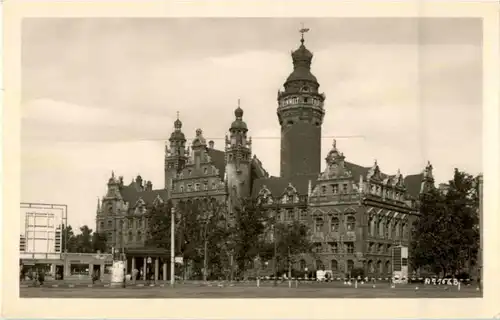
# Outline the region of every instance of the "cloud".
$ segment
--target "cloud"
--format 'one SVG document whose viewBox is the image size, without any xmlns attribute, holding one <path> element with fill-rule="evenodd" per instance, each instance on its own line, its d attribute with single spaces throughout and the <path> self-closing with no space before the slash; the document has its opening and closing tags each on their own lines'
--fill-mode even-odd
<svg viewBox="0 0 500 320">
<path fill-rule="evenodd" d="M 150 115 L 139 110 L 134 111 L 126 110 L 118 110 L 102 107 L 101 108 L 84 106 L 46 99 L 30 100 L 22 106 L 22 140 L 82 141 L 86 142 L 90 141 L 131 140 L 165 139 L 170 133 L 173 126 L 173 119 L 167 116 Z"/>
</svg>

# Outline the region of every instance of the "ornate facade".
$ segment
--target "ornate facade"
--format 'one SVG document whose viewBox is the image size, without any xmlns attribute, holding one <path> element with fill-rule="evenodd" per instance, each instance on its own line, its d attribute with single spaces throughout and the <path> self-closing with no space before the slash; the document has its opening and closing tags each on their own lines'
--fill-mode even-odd
<svg viewBox="0 0 500 320">
<path fill-rule="evenodd" d="M 239 105 L 234 112 L 235 119 L 231 125 L 222 150 L 216 150 L 213 141 L 206 142 L 201 129 L 196 130 L 195 137 L 189 147 L 182 129 L 182 122 L 177 119 L 165 150 L 165 186 L 154 191 L 150 182 L 143 182 L 140 176 L 127 186 L 123 185 L 123 179 L 112 176 L 108 182 L 108 191 L 97 208 L 97 231 L 107 233 L 111 245 L 129 248 L 139 248 L 144 245 L 144 236 L 147 230 L 147 220 L 143 217 L 149 206 L 171 199 L 174 203 L 208 199 L 226 203 L 230 212 L 240 199 L 250 197 L 261 203 L 266 210 L 283 222 L 299 220 L 310 226 L 312 239 L 315 245 L 315 255 L 305 254 L 299 258 L 295 269 L 302 270 L 331 270 L 334 276 L 342 276 L 354 268 L 364 268 L 367 275 L 372 276 L 387 277 L 390 273 L 391 246 L 408 244 L 410 239 L 410 227 L 417 214 L 417 202 L 419 194 L 434 185 L 430 162 L 422 173 L 404 176 L 398 171 L 394 174 L 383 173 L 376 160 L 371 167 L 364 167 L 347 161 L 343 153 L 339 151 L 335 139 L 326 159 L 326 169 L 321 173 L 321 130 L 325 113 L 325 95 L 319 92 L 319 82 L 311 72 L 313 54 L 306 48 L 302 37 L 300 47 L 292 53 L 293 70 L 284 84 L 284 90 L 278 92 L 278 120 L 281 127 L 281 168 L 279 177 L 270 177 L 257 157 L 252 154 L 252 141 L 248 134 L 248 126 L 243 120 L 243 111 Z"/>
</svg>

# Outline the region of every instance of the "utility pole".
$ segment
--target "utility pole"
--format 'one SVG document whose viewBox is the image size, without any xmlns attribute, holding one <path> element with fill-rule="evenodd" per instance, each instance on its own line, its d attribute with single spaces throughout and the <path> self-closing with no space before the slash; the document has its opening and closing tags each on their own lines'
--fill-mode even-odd
<svg viewBox="0 0 500 320">
<path fill-rule="evenodd" d="M 274 251 L 273 266 L 274 282 L 274 286 L 277 286 L 277 250 L 276 231 L 276 217 L 273 222 L 273 233 Z"/>
<path fill-rule="evenodd" d="M 208 250 L 207 245 L 208 241 L 207 240 L 208 219 L 205 220 L 204 237 L 204 267 L 203 278 L 206 283 L 207 279 L 207 271 L 208 265 L 207 248 Z"/>
<path fill-rule="evenodd" d="M 126 286 L 126 271 L 125 273 L 126 267 L 126 263 L 127 263 L 125 254 L 124 249 L 124 243 L 123 239 L 124 233 L 123 231 L 124 227 L 123 221 L 121 219 L 121 226 L 120 237 L 121 255 L 121 260 L 122 260 L 124 264 L 123 271 L 123 278 L 122 287 L 125 288 Z"/>
<path fill-rule="evenodd" d="M 175 235 L 174 237 L 175 229 L 175 209 L 173 206 L 171 209 L 171 243 L 170 254 L 171 262 L 170 279 L 170 283 L 172 287 L 175 285 Z"/>
</svg>

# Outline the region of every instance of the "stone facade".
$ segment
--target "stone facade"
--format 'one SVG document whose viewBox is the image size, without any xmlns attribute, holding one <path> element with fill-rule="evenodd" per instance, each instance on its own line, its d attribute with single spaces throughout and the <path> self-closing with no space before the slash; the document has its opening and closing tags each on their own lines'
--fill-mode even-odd
<svg viewBox="0 0 500 320">
<path fill-rule="evenodd" d="M 257 157 L 252 154 L 252 141 L 248 134 L 248 126 L 243 120 L 243 111 L 239 105 L 234 112 L 235 118 L 226 137 L 223 150 L 216 150 L 213 141 L 206 142 L 201 129 L 196 130 L 196 135 L 189 147 L 182 129 L 182 123 L 178 118 L 174 123 L 174 129 L 165 147 L 165 186 L 155 191 L 150 182 L 143 182 L 140 175 L 128 185 L 123 185 L 123 178 L 112 175 L 108 182 L 108 190 L 97 208 L 97 231 L 107 233 L 110 244 L 116 247 L 139 248 L 143 247 L 148 225 L 145 217 L 148 207 L 171 199 L 174 203 L 205 200 L 217 201 L 226 205 L 230 214 L 240 199 L 250 197 L 260 202 L 270 215 L 276 215 L 283 222 L 299 220 L 310 226 L 311 236 L 315 246 L 315 255 L 305 254 L 297 259 L 295 269 L 304 270 L 326 269 L 341 277 L 354 268 L 364 268 L 367 275 L 385 277 L 390 274 L 391 246 L 409 244 L 411 224 L 416 217 L 419 194 L 433 186 L 432 167 L 429 163 L 423 172 L 405 177 L 398 171 L 394 174 L 383 173 L 376 162 L 370 167 L 365 167 L 346 161 L 344 155 L 338 150 L 335 140 L 326 160 L 326 170 L 320 173 L 321 158 L 321 129 L 325 112 L 325 95 L 319 92 L 319 83 L 311 71 L 312 53 L 306 48 L 302 39 L 299 48 L 292 53 L 293 70 L 284 85 L 284 91 L 279 91 L 277 112 L 281 133 L 281 169 L 279 177 L 270 177 Z"/>
</svg>

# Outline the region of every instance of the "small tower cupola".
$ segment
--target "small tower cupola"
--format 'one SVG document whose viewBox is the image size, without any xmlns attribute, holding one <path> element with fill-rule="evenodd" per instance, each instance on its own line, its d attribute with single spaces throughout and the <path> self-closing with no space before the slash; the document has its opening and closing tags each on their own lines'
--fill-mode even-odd
<svg viewBox="0 0 500 320">
<path fill-rule="evenodd" d="M 177 118 L 174 122 L 174 131 L 171 133 L 168 144 L 165 147 L 165 188 L 170 191 L 173 187 L 173 180 L 177 174 L 185 165 L 187 161 L 187 156 L 186 139 L 184 134 L 182 131 L 182 123 L 179 118 L 179 112 L 177 112 Z"/>
</svg>

